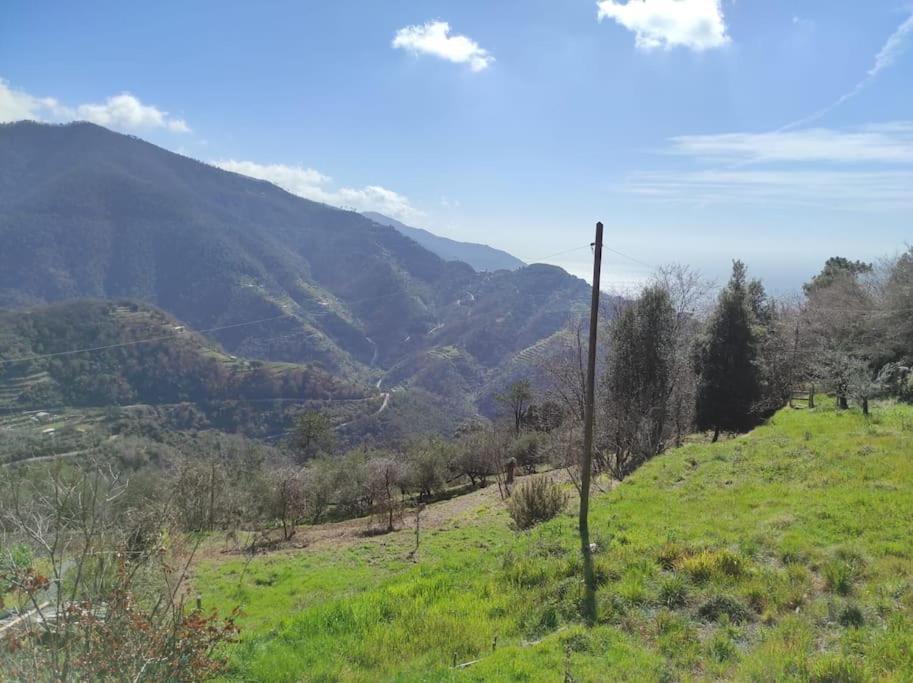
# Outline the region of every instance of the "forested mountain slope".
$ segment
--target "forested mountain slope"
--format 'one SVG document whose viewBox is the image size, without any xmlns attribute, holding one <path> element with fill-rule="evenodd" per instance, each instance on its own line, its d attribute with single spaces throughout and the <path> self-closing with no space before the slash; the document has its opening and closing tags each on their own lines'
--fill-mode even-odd
<svg viewBox="0 0 913 683">
<path fill-rule="evenodd" d="M 281 398 L 304 400 L 332 400 L 361 398 L 374 393 L 373 388 L 340 380 L 323 370 L 311 366 L 243 360 L 225 353 L 219 346 L 156 308 L 127 301 L 83 301 L 51 305 L 24 312 L 0 312 L 0 408 L 26 410 L 58 405 L 83 406 L 209 402 L 223 400 L 254 401 Z M 94 349 L 88 352 L 70 353 L 75 349 Z"/>
<path fill-rule="evenodd" d="M 55 126 L 24 122 L 0 125 L 0 308 L 22 308 L 75 298 L 126 298 L 153 303 L 198 330 L 275 317 L 261 325 L 232 327 L 211 333 L 230 354 L 271 360 L 316 363 L 340 377 L 375 380 L 380 371 L 403 362 L 418 364 L 434 348 L 454 346 L 479 369 L 469 381 L 473 391 L 491 383 L 503 363 L 561 329 L 569 317 L 587 305 L 587 284 L 554 267 L 532 266 L 511 272 L 477 273 L 464 263 L 445 261 L 394 230 L 360 215 L 296 197 L 268 183 L 233 174 L 88 123 Z"/>
</svg>

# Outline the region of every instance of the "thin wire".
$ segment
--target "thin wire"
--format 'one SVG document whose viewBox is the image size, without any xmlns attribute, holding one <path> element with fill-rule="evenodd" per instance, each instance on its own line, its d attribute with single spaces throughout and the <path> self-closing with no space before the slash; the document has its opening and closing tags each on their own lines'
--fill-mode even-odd
<svg viewBox="0 0 913 683">
<path fill-rule="evenodd" d="M 529 264 L 541 263 L 546 259 L 552 258 L 581 250 L 590 248 L 591 244 L 587 243 L 587 244 L 551 254 L 534 258 L 535 259 L 524 259 L 528 265 Z"/>
<path fill-rule="evenodd" d="M 656 270 L 658 268 L 654 265 L 643 261 L 617 250 L 607 246 L 603 243 L 603 250 L 608 251 L 652 270 Z"/>
</svg>

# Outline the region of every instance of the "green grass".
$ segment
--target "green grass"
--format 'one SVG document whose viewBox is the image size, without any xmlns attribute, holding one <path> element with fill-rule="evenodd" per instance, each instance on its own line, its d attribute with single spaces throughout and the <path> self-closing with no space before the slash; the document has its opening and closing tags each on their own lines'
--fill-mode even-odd
<svg viewBox="0 0 913 683">
<path fill-rule="evenodd" d="M 758 681 L 913 681 L 913 408 L 879 405 L 871 419 L 827 409 L 782 412 L 749 435 L 712 445 L 696 443 L 654 459 L 613 492 L 595 497 L 591 525 L 597 545 L 596 569 L 599 580 L 599 624 L 588 630 L 577 623 L 580 568 L 573 516 L 569 513 L 522 535 L 510 531 L 503 508 L 479 511 L 425 537 L 419 565 L 405 560 L 412 543 L 407 533 L 378 538 L 339 551 L 313 551 L 201 566 L 197 578 L 208 603 L 225 608 L 243 604 L 241 642 L 230 647 L 231 679 L 280 681 L 475 680 L 563 681 L 567 672 L 577 681 L 730 679 Z M 452 665 L 478 660 L 463 669 Z"/>
</svg>

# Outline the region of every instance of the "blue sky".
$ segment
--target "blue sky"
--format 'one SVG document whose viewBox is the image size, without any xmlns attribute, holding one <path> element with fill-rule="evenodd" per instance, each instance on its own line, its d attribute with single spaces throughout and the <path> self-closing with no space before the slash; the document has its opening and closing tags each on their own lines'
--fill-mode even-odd
<svg viewBox="0 0 913 683">
<path fill-rule="evenodd" d="M 913 5 L 905 0 L 630 0 L 373 1 L 293 2 L 57 2 L 5 0 L 0 16 L 0 119 L 92 120 L 197 158 L 268 179 L 310 198 L 359 209 L 374 209 L 456 239 L 487 242 L 527 260 L 586 245 L 596 219 L 606 222 L 607 244 L 648 265 L 680 260 L 722 280 L 736 256 L 779 291 L 798 286 L 831 254 L 868 258 L 898 252 L 913 237 Z M 621 286 L 646 275 L 647 266 L 607 253 L 605 280 Z M 589 270 L 586 248 L 548 259 L 581 276 Z"/>
</svg>

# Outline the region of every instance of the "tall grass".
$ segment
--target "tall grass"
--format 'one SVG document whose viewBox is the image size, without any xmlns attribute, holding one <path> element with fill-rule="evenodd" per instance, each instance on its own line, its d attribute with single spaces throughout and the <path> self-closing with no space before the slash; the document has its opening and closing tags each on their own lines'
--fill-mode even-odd
<svg viewBox="0 0 913 683">
<path fill-rule="evenodd" d="M 408 534 L 393 535 L 347 548 L 257 559 L 247 567 L 237 561 L 201 567 L 197 578 L 208 602 L 227 607 L 243 601 L 242 638 L 231 654 L 237 680 L 339 680 L 344 681 L 493 680 L 674 680 L 694 678 L 821 681 L 907 680 L 913 677 L 913 546 L 908 538 L 913 515 L 913 433 L 904 426 L 913 419 L 913 408 L 879 405 L 873 420 L 825 409 L 779 412 L 774 423 L 722 444 L 693 444 L 654 459 L 612 492 L 594 499 L 591 527 L 597 541 L 596 568 L 600 583 L 598 624 L 590 630 L 579 625 L 580 565 L 573 515 L 566 513 L 521 535 L 511 531 L 504 508 L 475 511 L 424 537 L 420 565 L 405 560 L 412 545 Z"/>
</svg>

